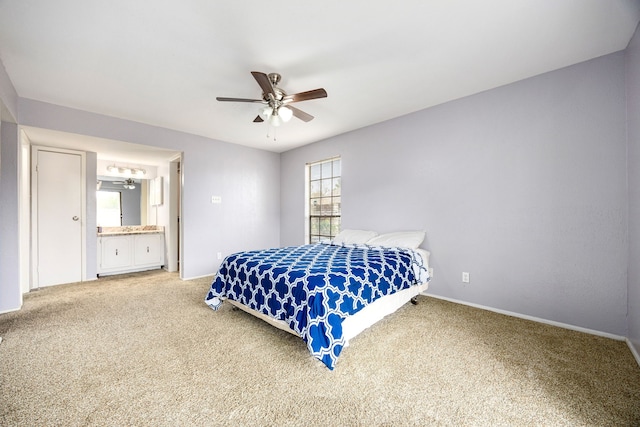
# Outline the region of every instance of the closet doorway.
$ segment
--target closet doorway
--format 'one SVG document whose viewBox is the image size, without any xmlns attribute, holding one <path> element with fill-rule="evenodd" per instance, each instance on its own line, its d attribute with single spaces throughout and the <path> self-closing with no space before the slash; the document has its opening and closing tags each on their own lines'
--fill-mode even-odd
<svg viewBox="0 0 640 427">
<path fill-rule="evenodd" d="M 85 156 L 82 152 L 34 146 L 32 150 L 32 211 L 33 239 L 32 243 L 33 253 L 33 278 L 32 287 L 36 288 L 66 283 L 83 281 L 84 275 L 85 210 Z"/>
</svg>

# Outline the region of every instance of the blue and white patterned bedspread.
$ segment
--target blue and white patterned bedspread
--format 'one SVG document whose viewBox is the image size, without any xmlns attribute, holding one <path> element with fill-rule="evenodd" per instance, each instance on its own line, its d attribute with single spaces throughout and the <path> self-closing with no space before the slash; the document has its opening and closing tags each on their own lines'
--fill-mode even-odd
<svg viewBox="0 0 640 427">
<path fill-rule="evenodd" d="M 285 322 L 304 339 L 311 353 L 329 368 L 333 369 L 345 343 L 342 332 L 342 321 L 378 298 L 429 280 L 423 259 L 417 252 L 408 249 L 326 244 L 320 243 L 309 245 L 243 252 L 230 255 L 223 262 L 204 301 L 216 311 L 225 298 L 232 299 L 268 316 Z"/>
</svg>

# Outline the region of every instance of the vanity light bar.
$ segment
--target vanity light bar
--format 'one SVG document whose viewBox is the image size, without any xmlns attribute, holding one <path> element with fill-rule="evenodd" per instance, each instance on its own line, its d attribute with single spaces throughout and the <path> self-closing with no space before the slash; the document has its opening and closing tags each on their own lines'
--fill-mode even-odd
<svg viewBox="0 0 640 427">
<path fill-rule="evenodd" d="M 146 174 L 146 170 L 141 168 L 134 168 L 121 166 L 117 166 L 115 164 L 107 166 L 107 171 L 114 173 L 118 173 L 122 174 L 139 176 L 140 177 L 145 175 Z"/>
</svg>

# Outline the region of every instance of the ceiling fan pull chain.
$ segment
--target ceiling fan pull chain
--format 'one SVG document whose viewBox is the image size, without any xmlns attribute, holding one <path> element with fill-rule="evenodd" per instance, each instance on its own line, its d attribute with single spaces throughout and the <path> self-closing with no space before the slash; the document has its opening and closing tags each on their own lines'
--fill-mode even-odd
<svg viewBox="0 0 640 427">
<path fill-rule="evenodd" d="M 269 126 L 268 129 L 266 136 L 267 139 L 270 139 L 270 133 L 272 129 L 273 131 L 273 139 L 274 143 L 277 139 L 276 140 L 277 134 L 277 128 L 275 127 Z"/>
</svg>

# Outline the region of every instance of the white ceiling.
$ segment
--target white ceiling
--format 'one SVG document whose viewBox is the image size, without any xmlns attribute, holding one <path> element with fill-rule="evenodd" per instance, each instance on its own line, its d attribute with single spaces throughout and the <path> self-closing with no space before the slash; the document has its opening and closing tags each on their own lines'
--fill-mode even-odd
<svg viewBox="0 0 640 427">
<path fill-rule="evenodd" d="M 286 1 L 132 0 L 0 0 L 0 57 L 19 96 L 200 135 L 219 140 L 279 152 L 626 48 L 640 18 L 640 0 L 402 0 L 393 2 L 364 0 Z M 261 92 L 250 71 L 277 72 L 283 76 L 280 86 L 289 94 L 324 87 L 329 97 L 294 104 L 317 118 L 307 124 L 295 119 L 277 129 L 277 141 L 266 137 L 269 129 L 267 123 L 252 123 L 260 104 L 216 102 L 215 96 L 260 98 Z"/>
</svg>

